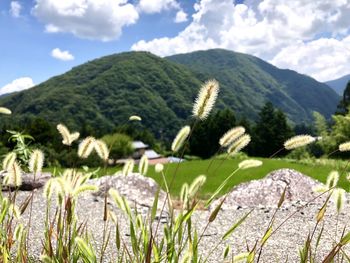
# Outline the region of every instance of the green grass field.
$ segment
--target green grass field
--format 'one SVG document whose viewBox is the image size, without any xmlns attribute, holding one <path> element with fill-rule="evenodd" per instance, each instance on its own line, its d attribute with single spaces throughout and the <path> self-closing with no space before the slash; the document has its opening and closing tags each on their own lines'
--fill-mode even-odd
<svg viewBox="0 0 350 263">
<path fill-rule="evenodd" d="M 186 182 L 191 183 L 196 176 L 203 174 L 207 176 L 207 180 L 201 191 L 201 197 L 204 198 L 210 195 L 221 183 L 228 176 L 237 168 L 238 164 L 241 160 L 227 160 L 223 162 L 220 160 L 214 160 L 209 170 L 208 169 L 211 160 L 200 160 L 196 161 L 189 161 L 179 164 L 169 164 L 165 166 L 166 178 L 169 185 L 174 175 L 174 180 L 170 191 L 173 196 L 178 196 L 182 185 Z M 303 163 L 285 160 L 275 159 L 271 159 L 257 158 L 263 161 L 263 165 L 260 167 L 239 171 L 233 176 L 221 194 L 228 191 L 234 186 L 240 183 L 262 178 L 272 171 L 283 168 L 291 168 L 318 180 L 322 182 L 326 182 L 326 179 L 330 171 L 336 169 L 334 164 L 331 164 L 327 162 L 322 163 Z M 163 185 L 163 181 L 160 174 L 155 173 L 153 166 L 150 166 L 147 175 Z M 350 185 L 343 173 L 339 181 L 339 186 L 347 190 L 349 189 Z M 108 168 L 105 172 L 101 170 L 99 174 L 114 174 L 120 167 L 118 168 Z M 345 162 L 341 162 L 337 164 L 339 173 L 344 169 L 339 167 L 345 167 Z"/>
</svg>

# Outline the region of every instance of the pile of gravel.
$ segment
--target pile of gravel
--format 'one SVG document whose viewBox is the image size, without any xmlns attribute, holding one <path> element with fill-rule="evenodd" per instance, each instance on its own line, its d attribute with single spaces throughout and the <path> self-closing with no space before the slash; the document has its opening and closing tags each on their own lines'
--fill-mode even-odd
<svg viewBox="0 0 350 263">
<path fill-rule="evenodd" d="M 228 195 L 222 207 L 223 210 L 234 210 L 240 207 L 276 207 L 283 193 L 286 188 L 284 206 L 288 206 L 293 203 L 302 203 L 312 199 L 318 195 L 312 190 L 316 187 L 322 185 L 321 183 L 294 170 L 290 169 L 281 169 L 272 172 L 262 179 L 258 180 L 253 180 L 249 182 L 240 184 L 234 188 L 232 190 Z M 211 209 L 217 206 L 219 202 L 223 199 L 221 198 L 212 204 Z"/>
<path fill-rule="evenodd" d="M 322 205 L 323 199 L 304 205 L 316 195 L 311 190 L 320 183 L 295 171 L 287 169 L 282 169 L 272 173 L 263 179 L 242 184 L 234 188 L 232 192 L 228 197 L 222 211 L 218 215 L 217 219 L 209 225 L 199 247 L 201 255 L 205 256 L 213 250 L 208 262 L 222 262 L 222 254 L 226 246 L 230 246 L 233 254 L 245 252 L 247 247 L 253 247 L 255 243 L 260 241 L 275 210 L 274 206 L 276 205 L 286 185 L 287 191 L 285 205 L 278 213 L 274 225 L 274 229 L 293 213 L 294 214 L 271 238 L 264 249 L 261 262 L 299 262 L 298 250 L 304 243 L 308 233 L 312 230 L 316 222 L 315 217 Z M 103 216 L 104 203 L 103 196 L 106 191 L 103 187 L 113 186 L 118 191 L 133 202 L 148 206 L 153 203 L 152 198 L 158 187 L 155 182 L 148 178 L 136 174 L 122 178 L 115 176 L 90 180 L 89 183 L 101 186 L 102 190 L 96 194 L 86 194 L 79 199 L 77 207 L 79 222 L 87 223 L 88 231 L 92 234 L 97 252 L 102 243 L 103 229 L 104 225 Z M 346 201 L 343 212 L 337 215 L 334 205 L 330 203 L 325 216 L 324 237 L 321 241 L 318 254 L 317 262 L 321 262 L 324 257 L 332 248 L 335 232 L 335 225 L 339 226 L 337 235 L 338 239 L 344 226 L 348 225 L 350 206 Z M 35 195 L 33 209 L 32 228 L 29 249 L 33 255 L 40 256 L 44 225 L 44 214 L 46 202 L 42 196 L 42 189 L 38 189 Z M 120 210 L 110 202 L 109 208 L 116 213 L 123 239 L 128 245 L 130 240 L 128 221 Z M 211 211 L 202 210 L 194 213 L 192 223 L 198 228 L 198 233 L 202 232 L 208 221 Z M 232 225 L 248 212 L 252 212 L 247 220 L 226 240 L 220 243 L 214 251 L 213 248 L 220 242 L 223 235 Z M 112 242 L 108 248 L 104 262 L 115 262 L 117 252 Z M 17 198 L 19 204 L 24 201 L 30 192 L 19 191 Z M 28 210 L 23 215 L 22 220 L 25 224 L 28 220 Z M 114 236 L 115 227 L 110 224 L 111 237 Z M 163 199 L 165 193 L 161 193 Z M 349 252 L 346 247 L 345 251 Z"/>
</svg>

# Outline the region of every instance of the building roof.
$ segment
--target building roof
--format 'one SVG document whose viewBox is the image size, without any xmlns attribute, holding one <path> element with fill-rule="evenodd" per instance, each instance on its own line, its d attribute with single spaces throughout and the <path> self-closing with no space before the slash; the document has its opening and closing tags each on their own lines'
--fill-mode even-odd
<svg viewBox="0 0 350 263">
<path fill-rule="evenodd" d="M 145 155 L 146 155 L 148 159 L 153 159 L 160 158 L 161 156 L 153 150 L 146 150 L 144 154 Z"/>
<path fill-rule="evenodd" d="M 137 150 L 138 149 L 144 149 L 148 147 L 148 145 L 143 143 L 142 141 L 133 141 L 132 143 L 132 147 Z"/>
<path fill-rule="evenodd" d="M 168 157 L 168 161 L 171 163 L 179 163 L 184 161 L 186 160 L 181 158 L 175 157 Z"/>
</svg>

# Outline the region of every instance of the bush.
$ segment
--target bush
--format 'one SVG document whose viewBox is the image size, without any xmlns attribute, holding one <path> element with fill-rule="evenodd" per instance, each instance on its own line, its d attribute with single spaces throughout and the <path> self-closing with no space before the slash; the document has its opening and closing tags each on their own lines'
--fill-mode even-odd
<svg viewBox="0 0 350 263">
<path fill-rule="evenodd" d="M 115 134 L 106 135 L 101 138 L 107 145 L 109 147 L 110 151 L 110 158 L 114 159 L 115 160 L 122 158 L 128 157 L 129 156 L 133 153 L 132 142 L 131 138 L 127 135 L 118 133 L 113 133 Z"/>
</svg>

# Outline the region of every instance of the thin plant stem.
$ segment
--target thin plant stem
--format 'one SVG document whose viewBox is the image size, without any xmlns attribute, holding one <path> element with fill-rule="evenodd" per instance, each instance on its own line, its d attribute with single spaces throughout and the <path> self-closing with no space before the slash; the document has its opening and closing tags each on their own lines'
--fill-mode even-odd
<svg viewBox="0 0 350 263">
<path fill-rule="evenodd" d="M 169 189 L 171 189 L 173 184 L 175 180 L 176 175 L 180 166 L 181 162 L 178 162 L 177 164 L 171 180 L 169 185 Z M 196 119 L 185 142 L 184 141 L 184 146 L 188 143 L 190 138 L 193 133 L 193 131 L 195 128 L 198 122 L 198 119 Z M 160 214 L 161 215 L 163 212 L 165 208 L 165 204 L 167 203 L 169 196 L 167 195 L 163 203 L 162 208 Z M 161 216 L 160 216 L 159 216 L 154 236 L 156 236 L 160 223 Z M 180 156 L 180 158 L 183 157 L 183 156 L 185 152 L 185 147 L 184 147 Z M 172 222 L 171 223 L 172 225 Z"/>
<path fill-rule="evenodd" d="M 320 197 L 334 189 L 334 186 L 326 191 L 309 200 L 307 203 L 302 206 L 298 208 L 292 213 L 284 220 L 279 224 L 275 230 L 273 230 L 270 236 L 270 237 L 276 233 L 285 223 L 297 213 L 299 212 L 308 205 L 312 202 L 319 198 Z"/>
<path fill-rule="evenodd" d="M 34 189 L 30 203 L 29 219 L 28 222 L 28 234 L 26 240 L 26 246 L 29 251 L 29 242 L 30 232 L 32 216 L 33 203 L 34 201 L 36 190 Z M 34 183 L 33 183 L 35 186 L 36 178 L 36 170 L 34 173 Z"/>
</svg>

